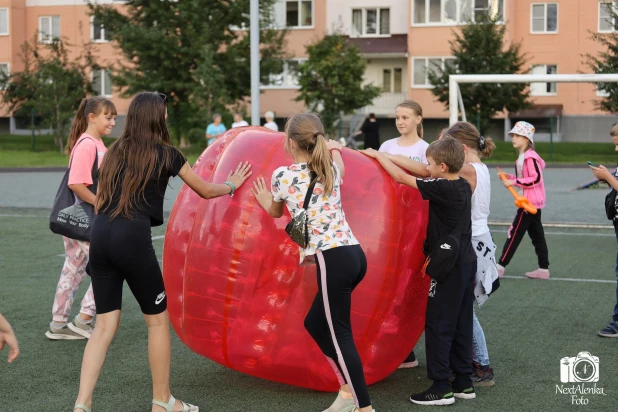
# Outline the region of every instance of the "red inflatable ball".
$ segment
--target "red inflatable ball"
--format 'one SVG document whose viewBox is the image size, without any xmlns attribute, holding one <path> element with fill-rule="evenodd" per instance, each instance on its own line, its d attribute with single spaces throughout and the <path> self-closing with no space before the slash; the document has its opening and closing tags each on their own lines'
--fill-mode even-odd
<svg viewBox="0 0 618 412">
<path fill-rule="evenodd" d="M 240 161 L 248 160 L 252 165 L 253 176 L 233 195 L 210 200 L 201 199 L 185 185 L 181 190 L 170 217 L 165 239 L 163 265 L 169 312 L 174 329 L 184 343 L 193 351 L 234 370 L 265 379 L 323 391 L 336 391 L 339 386 L 333 370 L 304 327 L 303 322 L 317 290 L 316 266 L 299 267 L 298 247 L 283 230 L 290 219 L 287 209 L 283 218 L 274 219 L 263 211 L 250 192 L 251 182 L 261 175 L 269 182 L 272 173 L 277 167 L 294 163 L 284 148 L 285 135 L 260 128 L 231 129 L 203 152 L 193 169 L 206 181 L 222 183 Z M 428 215 L 428 206 L 417 191 L 394 182 L 376 161 L 346 148 L 343 153 L 346 170 L 342 192 L 343 206 L 349 223 L 367 255 L 369 272 L 353 294 L 352 317 L 353 332 L 368 384 L 380 381 L 396 370 L 416 344 L 423 331 L 429 279 L 420 273 L 424 259 L 422 248 Z"/>
</svg>

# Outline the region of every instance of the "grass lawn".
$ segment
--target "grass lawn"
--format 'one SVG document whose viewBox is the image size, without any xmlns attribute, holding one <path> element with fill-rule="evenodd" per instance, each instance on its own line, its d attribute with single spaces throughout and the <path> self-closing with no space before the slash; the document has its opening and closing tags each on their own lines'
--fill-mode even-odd
<svg viewBox="0 0 618 412">
<path fill-rule="evenodd" d="M 68 163 L 67 156 L 61 153 L 55 148 L 52 136 L 36 136 L 35 143 L 35 151 L 31 151 L 31 136 L 0 135 L 0 167 L 65 167 Z M 552 156 L 550 156 L 550 143 L 537 143 L 535 147 L 537 151 L 546 162 L 557 164 L 580 164 L 584 167 L 588 160 L 596 164 L 613 165 L 615 161 L 615 154 L 614 147 L 609 140 L 608 143 L 553 143 Z M 506 163 L 515 162 L 516 154 L 510 142 L 496 141 L 497 147 L 492 157 L 486 163 Z M 195 162 L 204 148 L 195 144 L 190 148 L 182 150 L 191 164 Z M 108 148 L 115 139 L 106 137 L 105 141 Z"/>
</svg>

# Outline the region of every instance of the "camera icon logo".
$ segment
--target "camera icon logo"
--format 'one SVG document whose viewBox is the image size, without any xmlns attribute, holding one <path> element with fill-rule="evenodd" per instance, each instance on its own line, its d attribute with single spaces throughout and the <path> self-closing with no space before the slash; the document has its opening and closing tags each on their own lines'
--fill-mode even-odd
<svg viewBox="0 0 618 412">
<path fill-rule="evenodd" d="M 561 382 L 565 383 L 574 382 L 599 382 L 599 358 L 590 354 L 589 352 L 582 351 L 575 357 L 565 357 L 560 360 L 560 374 Z"/>
</svg>

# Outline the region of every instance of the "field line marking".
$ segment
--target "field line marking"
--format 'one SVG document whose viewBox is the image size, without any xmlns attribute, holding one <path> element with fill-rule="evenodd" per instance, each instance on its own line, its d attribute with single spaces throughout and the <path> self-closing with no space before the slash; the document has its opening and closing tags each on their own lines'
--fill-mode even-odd
<svg viewBox="0 0 618 412">
<path fill-rule="evenodd" d="M 577 236 L 608 237 L 612 237 L 612 238 L 616 237 L 616 234 L 602 233 L 594 233 L 572 232 L 561 232 L 545 231 L 544 233 L 545 235 L 572 236 Z M 508 231 L 502 230 L 491 230 L 490 233 L 508 233 Z"/>
<path fill-rule="evenodd" d="M 612 284 L 616 283 L 616 280 L 609 280 L 589 279 L 567 278 L 554 278 L 550 277 L 550 278 L 546 280 L 561 281 L 579 282 L 602 283 L 612 283 Z M 530 279 L 524 276 L 510 276 L 506 275 L 502 277 L 504 278 L 515 279 Z M 532 279 L 530 280 L 534 280 L 536 279 Z"/>
<path fill-rule="evenodd" d="M 593 229 L 612 229 L 615 228 L 611 225 L 605 225 L 582 223 L 543 223 L 543 227 L 560 228 L 570 228 Z M 501 221 L 489 221 L 487 225 L 494 226 L 510 226 L 513 222 Z"/>
</svg>

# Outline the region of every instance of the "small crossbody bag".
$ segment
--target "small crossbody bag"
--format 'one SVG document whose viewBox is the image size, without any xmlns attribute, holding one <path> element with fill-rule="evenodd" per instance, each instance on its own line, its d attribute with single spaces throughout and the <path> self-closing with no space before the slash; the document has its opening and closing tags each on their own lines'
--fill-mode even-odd
<svg viewBox="0 0 618 412">
<path fill-rule="evenodd" d="M 287 225 L 285 230 L 292 240 L 305 250 L 309 244 L 309 240 L 308 219 L 307 210 L 315 185 L 317 182 L 317 177 L 312 172 L 310 176 L 312 180 L 310 184 L 304 200 L 303 207 Z"/>
</svg>

